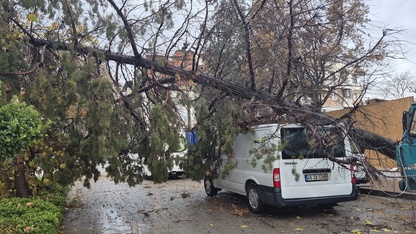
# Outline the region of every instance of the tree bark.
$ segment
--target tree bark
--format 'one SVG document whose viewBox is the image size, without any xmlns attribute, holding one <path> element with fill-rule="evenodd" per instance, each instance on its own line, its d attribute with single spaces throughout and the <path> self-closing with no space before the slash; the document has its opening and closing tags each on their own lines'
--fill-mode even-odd
<svg viewBox="0 0 416 234">
<path fill-rule="evenodd" d="M 25 168 L 24 162 L 22 157 L 18 156 L 15 160 L 14 170 L 15 174 L 15 181 L 14 179 L 16 194 L 17 196 L 22 198 L 26 198 L 32 195 L 31 192 L 29 185 L 26 179 Z"/>
</svg>

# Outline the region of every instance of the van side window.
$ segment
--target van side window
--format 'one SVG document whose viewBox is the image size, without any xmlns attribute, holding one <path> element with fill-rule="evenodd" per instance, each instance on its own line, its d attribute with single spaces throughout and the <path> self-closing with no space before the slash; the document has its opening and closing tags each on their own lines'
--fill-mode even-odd
<svg viewBox="0 0 416 234">
<path fill-rule="evenodd" d="M 317 130 L 315 134 L 319 134 L 320 141 L 310 130 L 308 133 L 305 133 L 305 128 L 301 127 L 297 128 L 283 128 L 281 131 L 281 135 L 283 144 L 282 157 L 284 159 L 309 158 L 326 158 L 327 156 L 324 152 L 328 153 L 336 157 L 345 157 L 345 150 L 342 133 L 338 131 L 334 128 L 321 128 Z M 324 141 L 324 144 L 319 143 Z"/>
</svg>

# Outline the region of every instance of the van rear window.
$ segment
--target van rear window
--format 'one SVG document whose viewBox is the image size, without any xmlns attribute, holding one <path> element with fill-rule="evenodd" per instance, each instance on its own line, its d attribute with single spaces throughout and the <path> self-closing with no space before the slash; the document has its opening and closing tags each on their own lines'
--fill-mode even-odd
<svg viewBox="0 0 416 234">
<path fill-rule="evenodd" d="M 310 158 L 326 158 L 328 154 L 333 155 L 335 157 L 345 157 L 344 140 L 343 133 L 335 128 L 328 127 L 324 128 L 323 127 L 319 128 L 313 132 L 311 130 L 307 131 L 302 127 L 297 128 L 283 128 L 281 131 L 281 136 L 283 145 L 282 156 L 283 159 Z"/>
</svg>

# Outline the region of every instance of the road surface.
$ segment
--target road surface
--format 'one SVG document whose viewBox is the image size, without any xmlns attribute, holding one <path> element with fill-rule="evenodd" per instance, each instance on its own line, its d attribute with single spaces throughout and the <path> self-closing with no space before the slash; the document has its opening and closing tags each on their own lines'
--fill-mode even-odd
<svg viewBox="0 0 416 234">
<path fill-rule="evenodd" d="M 246 207 L 244 197 L 226 192 L 221 192 L 215 197 L 206 197 L 202 184 L 183 178 L 171 180 L 164 184 L 155 184 L 147 179 L 142 184 L 132 188 L 123 183 L 116 185 L 109 179 L 102 177 L 96 183 L 92 183 L 91 189 L 84 188 L 81 183 L 76 183 L 68 196 L 68 207 L 65 213 L 65 218 L 60 229 L 60 233 L 106 233 L 110 234 L 125 233 L 178 233 L 182 234 L 213 233 L 335 233 L 416 233 L 416 201 L 393 198 L 361 195 L 358 201 L 341 203 L 332 209 L 323 209 L 316 206 L 272 209 L 261 215 L 250 213 Z"/>
</svg>

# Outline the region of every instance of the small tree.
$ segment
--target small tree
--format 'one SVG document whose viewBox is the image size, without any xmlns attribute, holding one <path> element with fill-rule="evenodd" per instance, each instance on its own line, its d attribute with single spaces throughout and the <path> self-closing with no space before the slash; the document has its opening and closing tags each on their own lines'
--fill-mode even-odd
<svg viewBox="0 0 416 234">
<path fill-rule="evenodd" d="M 398 73 L 391 75 L 387 75 L 379 84 L 378 89 L 375 90 L 381 97 L 389 99 L 398 99 L 413 95 L 416 91 L 415 87 L 416 81 L 415 77 L 409 72 L 411 71 L 407 71 L 403 73 Z"/>
<path fill-rule="evenodd" d="M 0 107 L 0 161 L 4 161 L 8 159 L 14 159 L 15 185 L 17 196 L 22 197 L 29 197 L 31 193 L 25 174 L 25 168 L 23 156 L 20 154 L 21 150 L 26 149 L 41 139 L 48 124 L 43 122 L 37 111 L 31 106 L 26 105 L 24 102 L 19 102 L 15 97 L 10 103 Z"/>
</svg>

